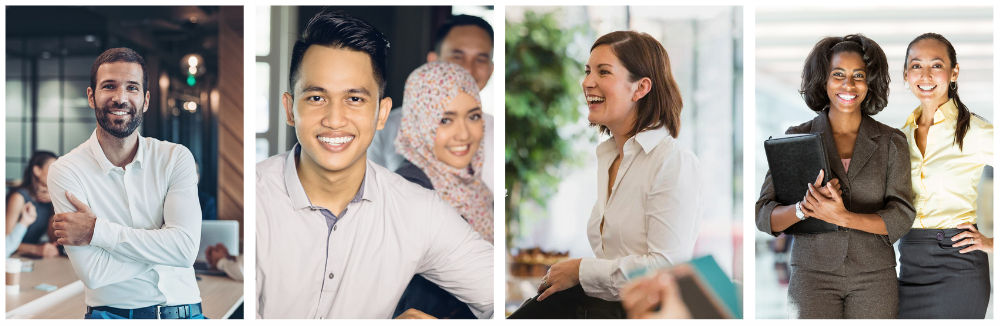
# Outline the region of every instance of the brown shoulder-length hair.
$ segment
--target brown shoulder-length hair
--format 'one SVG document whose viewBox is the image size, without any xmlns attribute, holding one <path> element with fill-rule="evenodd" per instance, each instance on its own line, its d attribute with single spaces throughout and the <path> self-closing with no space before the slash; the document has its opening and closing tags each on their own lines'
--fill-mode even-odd
<svg viewBox="0 0 1000 326">
<path fill-rule="evenodd" d="M 680 116 L 683 104 L 679 89 L 672 75 L 669 58 L 665 49 L 658 41 L 648 34 L 634 31 L 616 31 L 600 37 L 591 48 L 591 52 L 600 45 L 609 45 L 613 54 L 621 61 L 629 73 L 629 82 L 635 82 L 645 77 L 651 79 L 651 91 L 638 101 L 635 122 L 627 135 L 631 137 L 643 131 L 656 129 L 666 126 L 672 136 L 677 138 L 680 127 Z M 605 125 L 599 125 L 600 133 L 610 134 L 610 130 Z"/>
</svg>

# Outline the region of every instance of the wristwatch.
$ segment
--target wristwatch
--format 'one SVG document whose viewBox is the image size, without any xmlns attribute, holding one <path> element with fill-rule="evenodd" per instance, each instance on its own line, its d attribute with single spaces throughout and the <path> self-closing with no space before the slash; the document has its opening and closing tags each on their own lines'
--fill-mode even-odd
<svg viewBox="0 0 1000 326">
<path fill-rule="evenodd" d="M 806 217 L 801 209 L 801 202 L 797 202 L 795 205 L 795 214 L 797 218 L 801 220 L 805 220 L 807 218 Z"/>
</svg>

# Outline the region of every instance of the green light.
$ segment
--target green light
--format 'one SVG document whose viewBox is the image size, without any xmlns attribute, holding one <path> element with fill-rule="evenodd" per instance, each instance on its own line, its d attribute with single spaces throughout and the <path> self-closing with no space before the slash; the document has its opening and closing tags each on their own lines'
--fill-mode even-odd
<svg viewBox="0 0 1000 326">
<path fill-rule="evenodd" d="M 187 78 L 187 84 L 190 86 L 194 86 L 196 82 L 195 78 L 193 75 L 189 75 Z"/>
</svg>

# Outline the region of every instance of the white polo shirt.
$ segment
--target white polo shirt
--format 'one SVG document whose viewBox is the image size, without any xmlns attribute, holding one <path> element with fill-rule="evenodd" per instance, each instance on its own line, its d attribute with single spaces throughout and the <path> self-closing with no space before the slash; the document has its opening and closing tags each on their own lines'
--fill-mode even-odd
<svg viewBox="0 0 1000 326">
<path fill-rule="evenodd" d="M 88 140 L 52 164 L 49 170 L 48 182 L 55 213 L 76 212 L 75 208 L 64 195 L 67 190 L 91 208 L 97 219 L 91 244 L 87 246 L 65 246 L 75 272 L 85 284 L 86 305 L 128 309 L 159 305 L 192 304 L 202 302 L 192 266 L 198 252 L 201 228 L 201 211 L 197 191 L 198 178 L 192 153 L 184 146 L 150 138 L 138 137 L 139 146 L 134 160 L 123 168 L 114 166 L 107 158 L 99 144 L 95 131 Z"/>
</svg>

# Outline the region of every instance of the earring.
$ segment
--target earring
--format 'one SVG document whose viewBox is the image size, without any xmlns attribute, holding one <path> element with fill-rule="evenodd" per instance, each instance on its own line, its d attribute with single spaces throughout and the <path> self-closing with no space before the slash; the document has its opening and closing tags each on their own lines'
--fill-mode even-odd
<svg viewBox="0 0 1000 326">
<path fill-rule="evenodd" d="M 910 90 L 910 88 L 907 82 L 904 81 L 904 89 L 906 90 Z"/>
<path fill-rule="evenodd" d="M 957 88 L 957 82 L 954 82 L 954 81 L 950 83 L 951 85 L 950 89 L 952 90 L 956 90 Z"/>
</svg>

